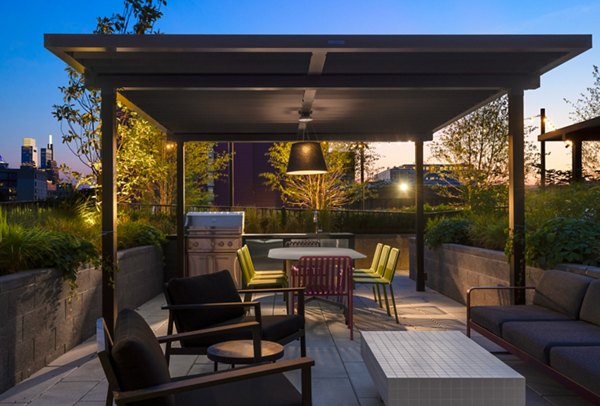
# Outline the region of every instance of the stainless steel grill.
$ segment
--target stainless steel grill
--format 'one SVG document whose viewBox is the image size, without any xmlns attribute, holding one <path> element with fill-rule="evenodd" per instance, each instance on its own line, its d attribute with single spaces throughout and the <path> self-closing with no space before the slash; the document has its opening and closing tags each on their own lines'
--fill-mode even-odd
<svg viewBox="0 0 600 406">
<path fill-rule="evenodd" d="M 187 276 L 193 276 L 211 273 L 226 269 L 230 271 L 237 286 L 241 288 L 241 274 L 236 258 L 236 252 L 242 245 L 242 238 L 244 223 L 244 212 L 189 212 L 186 216 L 185 228 L 186 234 Z"/>
</svg>

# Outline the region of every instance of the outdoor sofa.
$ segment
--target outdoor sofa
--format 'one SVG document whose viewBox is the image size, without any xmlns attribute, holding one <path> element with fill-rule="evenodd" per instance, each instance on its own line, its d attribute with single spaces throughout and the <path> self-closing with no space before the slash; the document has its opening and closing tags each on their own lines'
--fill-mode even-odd
<svg viewBox="0 0 600 406">
<path fill-rule="evenodd" d="M 474 330 L 521 358 L 540 367 L 561 382 L 595 403 L 600 403 L 600 280 L 573 273 L 554 270 L 546 270 L 537 287 L 477 287 L 469 289 L 467 296 L 467 336 Z M 525 305 L 485 306 L 473 306 L 473 294 L 478 291 L 490 289 L 506 290 L 523 289 L 534 289 L 533 303 Z"/>
</svg>

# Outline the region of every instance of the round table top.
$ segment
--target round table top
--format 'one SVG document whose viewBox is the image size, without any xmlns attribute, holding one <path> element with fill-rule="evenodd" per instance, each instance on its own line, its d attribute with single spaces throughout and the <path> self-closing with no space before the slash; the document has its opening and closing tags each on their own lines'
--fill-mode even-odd
<svg viewBox="0 0 600 406">
<path fill-rule="evenodd" d="M 254 345 L 252 340 L 233 340 L 215 344 L 207 348 L 207 356 L 211 361 L 232 364 L 250 364 L 256 362 L 254 355 Z M 274 361 L 283 357 L 284 351 L 283 346 L 275 342 L 261 340 L 261 358 L 259 362 L 263 362 Z"/>
<path fill-rule="evenodd" d="M 362 259 L 367 257 L 363 254 L 350 248 L 322 247 L 286 247 L 282 248 L 274 248 L 269 250 L 268 258 L 286 260 L 298 260 L 303 256 L 347 256 L 353 259 Z"/>
</svg>

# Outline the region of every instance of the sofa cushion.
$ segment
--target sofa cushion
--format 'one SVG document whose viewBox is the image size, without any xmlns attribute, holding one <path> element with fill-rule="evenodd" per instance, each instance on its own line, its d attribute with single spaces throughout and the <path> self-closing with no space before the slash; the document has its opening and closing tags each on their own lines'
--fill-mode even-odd
<svg viewBox="0 0 600 406">
<path fill-rule="evenodd" d="M 576 319 L 579 317 L 580 309 L 582 301 L 588 286 L 592 279 L 582 275 L 568 272 L 553 270 L 546 270 L 543 274 L 534 294 L 533 304 L 539 305 L 564 314 L 571 318 Z"/>
<path fill-rule="evenodd" d="M 537 321 L 570 320 L 566 315 L 548 309 L 544 307 L 533 305 L 513 305 L 511 306 L 479 306 L 471 308 L 471 320 L 497 335 L 502 337 L 502 327 L 503 323 L 511 321 Z"/>
<path fill-rule="evenodd" d="M 141 389 L 155 385 L 171 382 L 168 366 L 159 343 L 151 329 L 145 321 L 136 311 L 125 309 L 119 313 L 115 328 L 114 343 L 111 353 L 114 363 L 115 371 L 121 390 L 132 390 Z M 174 399 L 171 395 L 166 397 L 147 401 L 143 405 L 174 405 Z"/>
<path fill-rule="evenodd" d="M 550 349 L 557 346 L 570 346 L 589 345 L 593 346 L 600 345 L 600 327 L 581 321 L 518 321 L 504 323 L 502 329 L 502 338 L 529 354 L 543 362 L 548 363 Z"/>
<path fill-rule="evenodd" d="M 600 326 L 600 280 L 593 280 L 590 284 L 587 290 L 582 303 L 580 314 L 580 319 L 594 324 Z"/>
<path fill-rule="evenodd" d="M 592 391 L 600 396 L 600 346 L 588 346 L 566 347 L 553 347 L 550 351 L 550 364 L 554 369 Z"/>
<path fill-rule="evenodd" d="M 170 303 L 174 305 L 185 304 L 200 304 L 230 302 L 241 302 L 237 289 L 229 271 L 225 270 L 216 273 L 184 278 L 176 278 L 169 281 L 166 289 L 170 299 Z M 224 309 L 194 310 L 176 311 L 176 321 L 181 324 L 181 331 L 193 331 L 211 326 L 244 316 L 245 310 L 243 306 Z"/>
</svg>

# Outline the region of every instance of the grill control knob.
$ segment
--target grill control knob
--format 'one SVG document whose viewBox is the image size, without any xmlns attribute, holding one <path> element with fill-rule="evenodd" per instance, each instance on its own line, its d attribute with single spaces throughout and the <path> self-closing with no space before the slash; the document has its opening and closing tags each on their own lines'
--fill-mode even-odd
<svg viewBox="0 0 600 406">
<path fill-rule="evenodd" d="M 230 241 L 228 243 L 229 248 L 230 247 L 234 244 Z"/>
<path fill-rule="evenodd" d="M 221 247 L 225 246 L 224 245 L 224 242 L 222 241 L 220 241 L 218 245 Z"/>
</svg>

